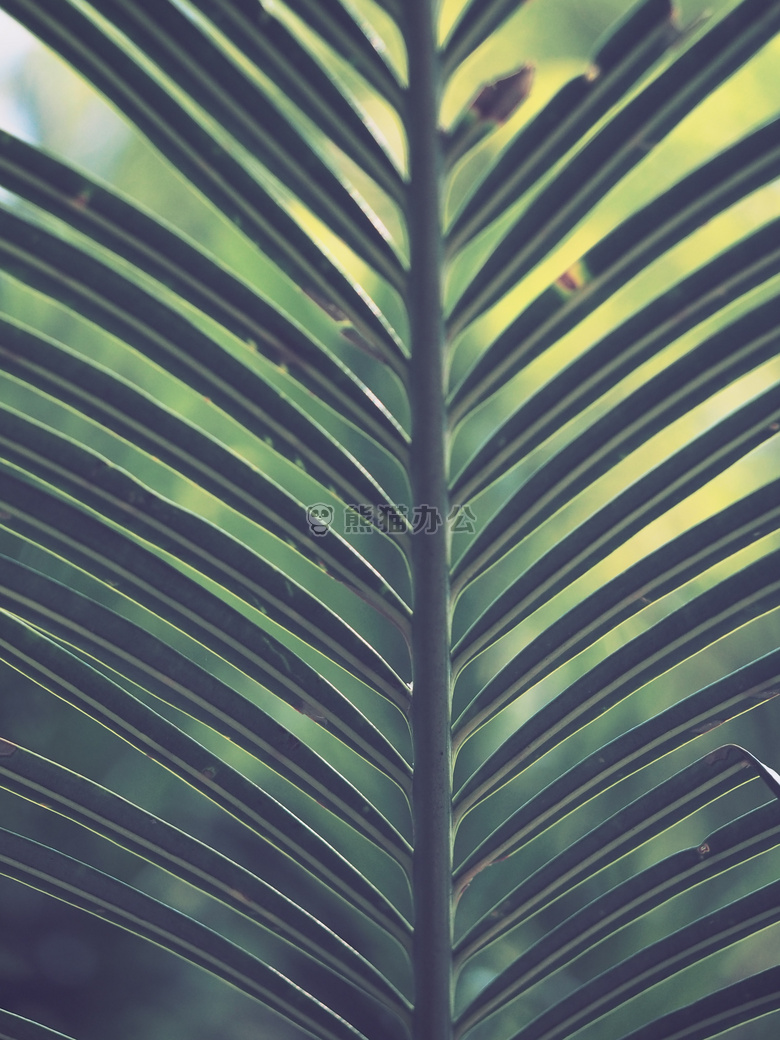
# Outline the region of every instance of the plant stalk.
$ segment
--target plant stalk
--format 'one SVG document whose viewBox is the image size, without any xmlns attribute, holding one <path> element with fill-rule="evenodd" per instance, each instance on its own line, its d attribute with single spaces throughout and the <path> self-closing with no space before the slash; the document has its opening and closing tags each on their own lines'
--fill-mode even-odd
<svg viewBox="0 0 780 1040">
<path fill-rule="evenodd" d="M 407 120 L 410 172 L 408 211 L 411 261 L 408 297 L 411 334 L 411 397 L 412 431 L 410 471 L 414 505 L 420 510 L 416 518 L 434 518 L 411 538 L 414 605 L 412 645 L 413 679 L 411 718 L 415 764 L 412 803 L 414 823 L 414 862 L 413 866 L 415 1006 L 413 1040 L 452 1040 L 452 789 L 450 611 L 448 509 L 448 455 L 442 290 L 442 204 L 443 162 L 438 130 L 441 77 L 435 27 L 436 0 L 414 0 L 407 8 L 407 42 L 409 65 L 409 101 Z"/>
</svg>

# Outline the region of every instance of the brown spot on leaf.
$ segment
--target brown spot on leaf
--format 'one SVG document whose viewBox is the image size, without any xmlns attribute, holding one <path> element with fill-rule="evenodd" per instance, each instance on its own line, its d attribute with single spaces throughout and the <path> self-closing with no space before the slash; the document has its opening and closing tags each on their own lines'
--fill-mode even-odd
<svg viewBox="0 0 780 1040">
<path fill-rule="evenodd" d="M 0 756 L 4 757 L 8 757 L 14 754 L 17 750 L 17 746 L 8 740 L 0 739 Z"/>
<path fill-rule="evenodd" d="M 479 120 L 499 124 L 505 123 L 529 95 L 533 84 L 534 70 L 533 65 L 524 65 L 516 72 L 507 77 L 502 78 L 482 88 L 470 106 L 470 110 Z"/>
<path fill-rule="evenodd" d="M 557 278 L 555 284 L 558 288 L 568 295 L 581 289 L 586 285 L 589 280 L 587 269 L 582 261 L 577 261 Z"/>
</svg>

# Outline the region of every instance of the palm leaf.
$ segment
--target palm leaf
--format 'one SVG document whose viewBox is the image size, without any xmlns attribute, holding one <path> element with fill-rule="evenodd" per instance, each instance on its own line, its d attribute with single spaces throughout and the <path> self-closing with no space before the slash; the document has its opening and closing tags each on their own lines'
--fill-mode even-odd
<svg viewBox="0 0 780 1040">
<path fill-rule="evenodd" d="M 71 82 L 129 129 L 111 172 L 88 170 L 59 143 L 0 131 L 0 521 L 0 653 L 5 681 L 0 777 L 10 822 L 0 838 L 0 872 L 30 888 L 156 945 L 220 988 L 220 1035 L 232 1036 L 229 1010 L 248 997 L 253 1028 L 320 1040 L 563 1040 L 582 1031 L 608 1040 L 714 1036 L 780 1009 L 780 976 L 763 952 L 762 933 L 779 921 L 780 784 L 767 735 L 779 703 L 778 386 L 777 105 L 751 109 L 780 19 L 773 0 L 725 0 L 685 25 L 667 0 L 643 0 L 614 25 L 605 3 L 586 5 L 605 33 L 580 40 L 551 1 L 282 0 L 2 0 L 0 7 L 71 65 Z M 80 1026 L 45 1010 L 38 1025 L 21 1002 L 0 1013 L 0 1033 L 11 1040 L 80 1036 Z M 27 725 L 23 698 L 43 698 L 75 739 L 51 739 Z M 739 126 L 699 132 L 741 89 Z M 132 764 L 133 784 L 118 782 L 112 759 Z M 553 75 L 567 42 L 580 56 Z M 165 1022 L 166 1036 L 186 1032 L 185 1018 Z"/>
</svg>

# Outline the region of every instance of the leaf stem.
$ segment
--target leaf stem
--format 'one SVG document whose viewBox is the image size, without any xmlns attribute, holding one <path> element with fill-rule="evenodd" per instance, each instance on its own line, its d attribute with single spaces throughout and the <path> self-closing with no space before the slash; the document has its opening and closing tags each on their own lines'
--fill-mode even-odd
<svg viewBox="0 0 780 1040">
<path fill-rule="evenodd" d="M 448 453 L 444 353 L 445 339 L 442 300 L 442 207 L 443 157 L 438 122 L 441 75 L 435 25 L 436 0 L 417 0 L 407 6 L 406 34 L 409 64 L 409 93 L 413 103 L 408 106 L 407 127 L 411 178 L 408 213 L 411 265 L 408 298 L 412 345 L 410 390 L 412 419 L 411 481 L 415 507 L 442 521 L 430 534 L 424 529 L 413 535 L 412 566 L 414 591 L 412 727 L 415 765 L 413 795 L 415 853 L 413 866 L 415 1007 L 413 1040 L 452 1040 L 452 781 L 449 550 L 446 518 L 448 514 Z"/>
</svg>

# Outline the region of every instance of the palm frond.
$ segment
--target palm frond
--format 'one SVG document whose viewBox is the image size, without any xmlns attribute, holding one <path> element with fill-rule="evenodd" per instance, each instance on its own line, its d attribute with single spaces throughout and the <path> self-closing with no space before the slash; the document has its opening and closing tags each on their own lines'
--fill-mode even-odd
<svg viewBox="0 0 780 1040">
<path fill-rule="evenodd" d="M 760 937 L 780 920 L 780 783 L 768 738 L 780 691 L 778 491 L 778 105 L 757 99 L 780 20 L 774 0 L 722 0 L 685 24 L 668 0 L 643 0 L 610 27 L 615 7 L 595 0 L 574 12 L 548 0 L 1 0 L 0 7 L 70 65 L 71 82 L 125 130 L 121 151 L 99 169 L 44 133 L 0 131 L 0 653 L 4 682 L 0 785 L 10 815 L 0 840 L 0 874 L 160 947 L 224 993 L 219 1034 L 231 1038 L 231 1001 L 249 998 L 251 1028 L 322 1040 L 518 1040 L 707 1038 L 779 1010 L 780 978 Z M 22 1001 L 0 1012 L 0 1035 L 16 1040 L 78 1037 L 80 1026 L 45 1009 L 36 1025 Z M 23 698 L 43 698 L 75 740 L 59 741 L 30 725 Z M 740 89 L 729 129 L 715 124 Z M 119 1022 L 98 1027 L 124 1040 Z"/>
</svg>

